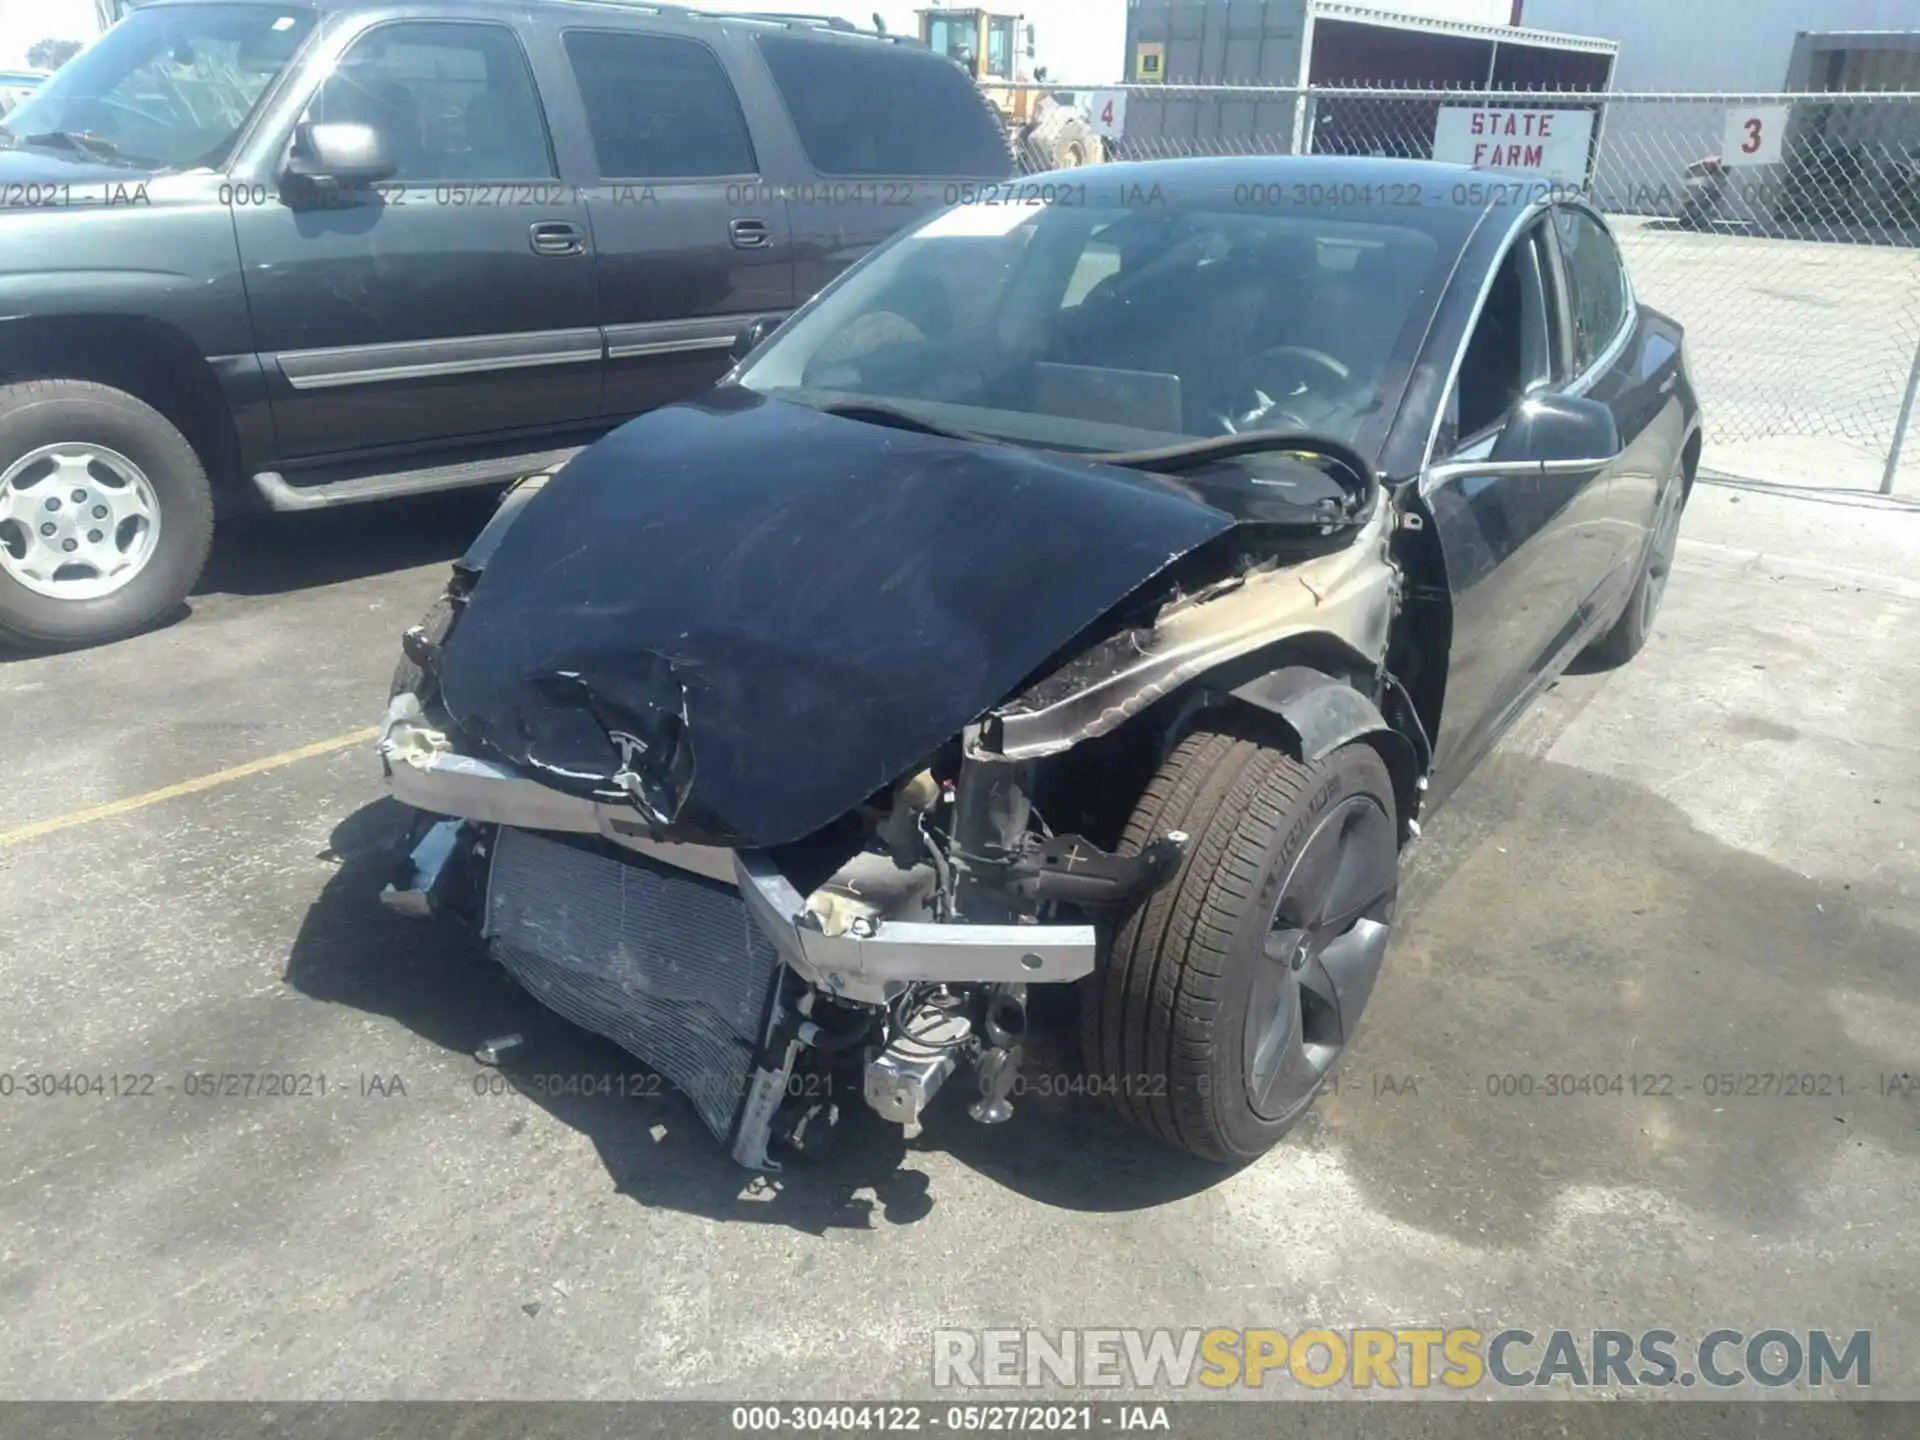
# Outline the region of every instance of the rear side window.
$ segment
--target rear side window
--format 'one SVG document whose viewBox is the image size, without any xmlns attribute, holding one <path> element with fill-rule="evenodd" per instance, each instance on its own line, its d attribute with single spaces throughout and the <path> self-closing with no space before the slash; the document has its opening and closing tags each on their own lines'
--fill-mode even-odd
<svg viewBox="0 0 1920 1440">
<path fill-rule="evenodd" d="M 928 52 L 888 45 L 770 35 L 760 38 L 759 45 L 814 171 L 827 176 L 926 176 L 1004 179 L 1013 167 L 1006 138 L 969 77 L 952 63 Z"/>
<path fill-rule="evenodd" d="M 1573 329 L 1575 374 L 1583 373 L 1605 352 L 1624 326 L 1628 313 L 1628 292 L 1624 266 L 1612 238 L 1593 218 L 1579 211 L 1562 209 L 1554 215 L 1563 257 Z"/>
<path fill-rule="evenodd" d="M 706 46 L 691 40 L 618 31 L 568 30 L 563 43 L 582 96 L 600 174 L 611 179 L 689 178 L 752 175 L 758 168 L 741 105 L 722 64 Z"/>
</svg>

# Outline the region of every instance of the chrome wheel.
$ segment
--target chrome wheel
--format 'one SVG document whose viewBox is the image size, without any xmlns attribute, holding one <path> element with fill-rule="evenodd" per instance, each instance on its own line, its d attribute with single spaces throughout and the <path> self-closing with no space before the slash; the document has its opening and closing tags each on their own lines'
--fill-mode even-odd
<svg viewBox="0 0 1920 1440">
<path fill-rule="evenodd" d="M 98 445 L 70 442 L 42 446 L 25 454 L 0 474 L 0 571 L 33 593 L 58 600 L 89 600 L 111 595 L 129 584 L 151 561 L 160 532 L 160 509 L 153 487 L 142 470 L 122 454 Z"/>
<path fill-rule="evenodd" d="M 1397 845 L 1394 822 L 1374 797 L 1353 794 L 1323 816 L 1296 856 L 1280 890 L 1248 999 L 1243 1041 L 1246 1093 L 1254 1113 L 1269 1122 L 1286 1119 L 1310 1102 L 1353 1031 L 1384 959 L 1397 887 Z"/>
<path fill-rule="evenodd" d="M 1677 473 L 1671 477 L 1657 514 L 1646 563 L 1646 573 L 1640 596 L 1640 627 L 1643 632 L 1650 630 L 1660 605 L 1673 563 L 1684 510 L 1685 482 L 1683 474 Z"/>
</svg>

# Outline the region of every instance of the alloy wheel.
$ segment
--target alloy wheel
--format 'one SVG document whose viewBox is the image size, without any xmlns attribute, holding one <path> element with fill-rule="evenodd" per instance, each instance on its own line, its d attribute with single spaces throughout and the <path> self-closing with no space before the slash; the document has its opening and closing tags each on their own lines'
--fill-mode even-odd
<svg viewBox="0 0 1920 1440">
<path fill-rule="evenodd" d="M 1673 563 L 1684 510 L 1685 486 L 1684 477 L 1677 472 L 1670 480 L 1659 509 L 1647 559 L 1647 572 L 1641 595 L 1641 630 L 1649 631 L 1659 608 Z"/>
<path fill-rule="evenodd" d="M 1285 1120 L 1312 1099 L 1352 1033 L 1384 958 L 1397 888 L 1397 844 L 1393 820 L 1372 797 L 1354 794 L 1323 816 L 1296 855 L 1279 893 L 1248 999 L 1243 1048 L 1244 1077 L 1249 1106 L 1266 1121 Z"/>
<path fill-rule="evenodd" d="M 151 561 L 160 532 L 160 508 L 153 487 L 143 471 L 123 454 L 101 446 L 74 441 L 41 446 L 22 456 L 0 474 L 0 571 L 33 593 L 60 600 L 92 600 L 112 594 L 128 585 Z"/>
</svg>

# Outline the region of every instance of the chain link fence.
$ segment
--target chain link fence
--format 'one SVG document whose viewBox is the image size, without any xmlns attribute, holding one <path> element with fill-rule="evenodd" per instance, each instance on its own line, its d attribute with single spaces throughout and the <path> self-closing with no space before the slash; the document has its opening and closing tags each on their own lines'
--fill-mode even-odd
<svg viewBox="0 0 1920 1440">
<path fill-rule="evenodd" d="M 1920 367 L 1920 95 L 1884 93 L 1771 95 L 1648 94 L 1150 85 L 1081 93 L 1074 98 L 1093 121 L 1096 108 L 1121 117 L 1104 150 L 1112 161 L 1194 156 L 1304 153 L 1450 159 L 1544 176 L 1583 192 L 1611 218 L 1641 299 L 1684 323 L 1708 429 L 1707 466 L 1718 471 L 1785 483 L 1920 493 L 1920 442 L 1907 446 Z M 1020 157 L 1029 170 L 1049 169 L 1046 156 L 1030 145 Z"/>
</svg>

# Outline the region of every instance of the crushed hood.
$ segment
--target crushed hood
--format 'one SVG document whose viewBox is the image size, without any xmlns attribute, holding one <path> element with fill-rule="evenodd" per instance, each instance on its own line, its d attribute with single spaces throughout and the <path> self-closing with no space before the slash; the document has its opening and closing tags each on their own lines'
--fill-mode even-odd
<svg viewBox="0 0 1920 1440">
<path fill-rule="evenodd" d="M 1235 525 L 1235 517 L 1175 481 L 1026 451 L 885 428 L 731 388 L 632 421 L 575 459 L 527 505 L 499 544 L 441 658 L 441 690 L 451 716 L 470 743 L 563 791 L 631 802 L 658 837 L 739 846 L 788 844 L 825 826 L 925 760 L 1083 630 L 1169 564 Z"/>
</svg>

